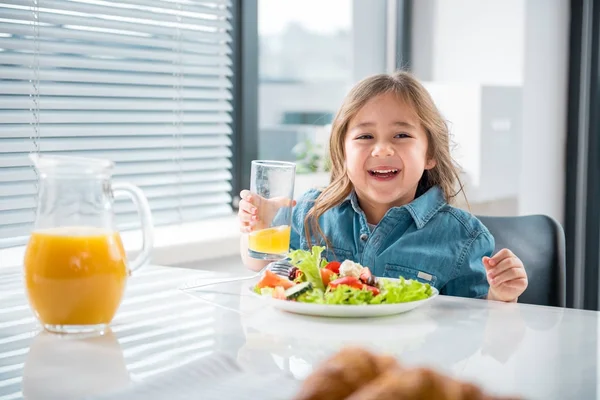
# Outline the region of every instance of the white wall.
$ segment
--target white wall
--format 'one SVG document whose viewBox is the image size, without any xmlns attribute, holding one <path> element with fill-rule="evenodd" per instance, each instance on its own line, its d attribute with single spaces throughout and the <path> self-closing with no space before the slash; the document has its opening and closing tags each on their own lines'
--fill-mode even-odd
<svg viewBox="0 0 600 400">
<path fill-rule="evenodd" d="M 519 199 L 520 214 L 543 213 L 563 221 L 564 196 L 567 98 L 570 6 L 568 0 L 526 0 L 526 20 L 525 65 L 523 94 L 523 124 L 524 130 L 523 141 L 521 189 Z"/>
<path fill-rule="evenodd" d="M 492 85 L 519 85 L 523 82 L 525 14 L 524 0 L 439 0 L 436 9 L 435 25 L 436 33 L 434 37 L 433 51 L 435 55 L 433 73 L 435 80 L 448 81 L 475 82 Z"/>
<path fill-rule="evenodd" d="M 523 82 L 525 15 L 525 0 L 418 0 L 413 3 L 413 20 L 412 45 L 413 69 L 420 79 L 451 82 L 467 82 L 491 85 L 519 85 Z"/>
<path fill-rule="evenodd" d="M 481 138 L 480 134 L 481 128 L 481 114 L 482 87 L 476 84 L 466 83 L 446 83 L 423 81 L 424 85 L 431 95 L 444 118 L 450 122 L 448 126 L 452 141 L 451 148 L 453 157 L 467 177 L 470 184 L 477 186 L 481 185 Z"/>
<path fill-rule="evenodd" d="M 435 25 L 437 0 L 420 0 L 412 2 L 412 9 L 411 20 L 412 27 L 411 36 L 411 65 L 412 71 L 419 79 L 427 81 L 433 81 L 434 56 L 433 51 L 434 37 L 436 33 Z"/>
<path fill-rule="evenodd" d="M 569 0 L 418 0 L 413 3 L 412 55 L 414 72 L 421 80 L 443 83 L 476 83 L 495 86 L 506 85 L 522 87 L 522 121 L 523 131 L 521 139 L 514 144 L 521 154 L 521 175 L 519 181 L 518 214 L 544 213 L 563 221 L 566 124 L 566 95 L 569 27 Z"/>
<path fill-rule="evenodd" d="M 352 43 L 353 41 L 353 81 L 358 81 L 368 76 L 385 72 L 386 68 L 386 26 L 387 0 L 352 0 L 353 8 Z"/>
</svg>

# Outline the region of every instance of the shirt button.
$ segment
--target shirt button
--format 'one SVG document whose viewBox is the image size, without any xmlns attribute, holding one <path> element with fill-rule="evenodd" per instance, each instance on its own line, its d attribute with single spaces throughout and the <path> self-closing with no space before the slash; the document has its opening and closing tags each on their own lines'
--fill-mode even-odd
<svg viewBox="0 0 600 400">
<path fill-rule="evenodd" d="M 362 234 L 360 237 L 360 239 L 364 242 L 368 240 L 368 235 L 366 234 Z"/>
</svg>

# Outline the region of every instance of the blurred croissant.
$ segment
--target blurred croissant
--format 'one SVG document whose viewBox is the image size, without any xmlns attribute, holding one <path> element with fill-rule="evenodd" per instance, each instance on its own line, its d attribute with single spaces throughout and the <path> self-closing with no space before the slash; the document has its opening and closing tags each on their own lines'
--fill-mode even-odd
<svg viewBox="0 0 600 400">
<path fill-rule="evenodd" d="M 471 384 L 460 382 L 427 369 L 411 369 L 401 367 L 394 358 L 386 356 L 378 356 L 359 348 L 345 348 L 323 363 L 306 379 L 294 400 L 428 400 L 432 399 L 441 400 L 501 400 L 501 398 L 487 395 L 479 388 Z"/>
</svg>

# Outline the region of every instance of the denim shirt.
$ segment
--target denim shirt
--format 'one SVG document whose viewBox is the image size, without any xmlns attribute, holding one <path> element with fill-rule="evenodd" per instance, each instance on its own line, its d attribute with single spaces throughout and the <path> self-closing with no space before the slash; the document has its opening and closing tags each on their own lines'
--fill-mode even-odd
<svg viewBox="0 0 600 400">
<path fill-rule="evenodd" d="M 341 204 L 329 210 L 320 217 L 319 224 L 331 244 L 324 254 L 328 261 L 349 259 L 369 267 L 375 276 L 394 278 L 402 277 L 428 283 L 437 288 L 441 294 L 482 299 L 487 295 L 489 288 L 482 260 L 482 256 L 491 256 L 494 248 L 494 238 L 485 226 L 472 214 L 448 205 L 440 188 L 436 186 L 406 205 L 390 209 L 375 228 L 369 227 L 364 213 L 359 206 L 356 195 L 353 191 Z M 292 218 L 291 249 L 309 249 L 304 232 L 304 220 L 320 192 L 312 189 L 302 197 L 294 209 Z M 312 240 L 314 244 L 324 245 L 320 238 Z"/>
</svg>

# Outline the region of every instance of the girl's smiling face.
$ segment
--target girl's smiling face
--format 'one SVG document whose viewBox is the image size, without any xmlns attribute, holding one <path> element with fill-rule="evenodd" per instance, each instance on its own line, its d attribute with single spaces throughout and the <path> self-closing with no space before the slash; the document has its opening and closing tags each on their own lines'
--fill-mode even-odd
<svg viewBox="0 0 600 400">
<path fill-rule="evenodd" d="M 349 122 L 344 141 L 345 164 L 348 176 L 352 183 L 363 208 L 369 217 L 368 209 L 380 209 L 381 216 L 391 207 L 404 205 L 414 200 L 418 184 L 425 170 L 431 169 L 436 165 L 435 161 L 427 158 L 428 142 L 427 135 L 413 109 L 392 93 L 377 95 L 368 101 Z"/>
</svg>

